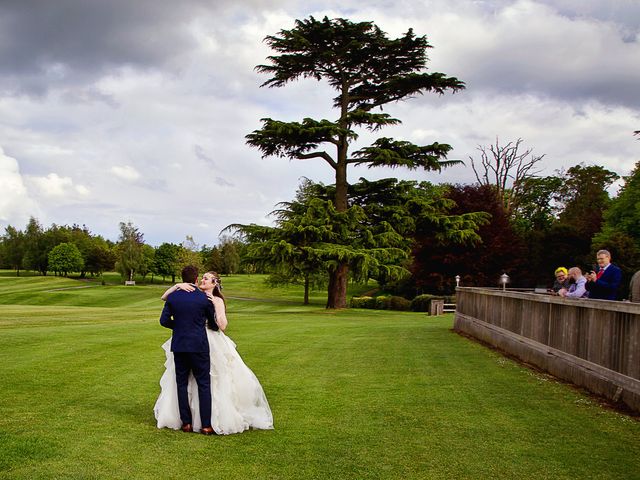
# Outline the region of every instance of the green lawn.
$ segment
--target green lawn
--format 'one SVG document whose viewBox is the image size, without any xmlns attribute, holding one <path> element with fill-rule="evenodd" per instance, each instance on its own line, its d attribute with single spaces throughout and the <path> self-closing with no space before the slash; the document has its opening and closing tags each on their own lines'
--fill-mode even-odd
<svg viewBox="0 0 640 480">
<path fill-rule="evenodd" d="M 282 479 L 577 478 L 640 479 L 640 421 L 604 408 L 588 396 L 506 359 L 496 353 L 451 332 L 452 316 L 429 317 L 419 313 L 361 310 L 325 311 L 322 291 L 314 294 L 311 306 L 302 306 L 300 288 L 271 289 L 262 284 L 262 276 L 223 276 L 224 292 L 229 298 L 229 336 L 237 343 L 239 352 L 260 379 L 274 412 L 275 429 L 215 438 L 156 429 L 152 411 L 165 358 L 160 346 L 170 333 L 158 324 L 163 286 L 103 286 L 71 279 L 0 276 L 0 478 L 151 478 Z"/>
</svg>

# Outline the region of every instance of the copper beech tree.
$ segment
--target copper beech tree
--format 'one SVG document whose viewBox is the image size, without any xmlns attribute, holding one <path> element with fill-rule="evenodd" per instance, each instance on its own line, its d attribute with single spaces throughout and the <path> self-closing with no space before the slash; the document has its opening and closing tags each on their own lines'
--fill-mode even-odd
<svg viewBox="0 0 640 480">
<path fill-rule="evenodd" d="M 388 114 L 375 111 L 388 104 L 429 92 L 443 94 L 448 91 L 455 92 L 464 88 L 465 83 L 444 73 L 426 73 L 427 49 L 431 47 L 424 36 L 416 36 L 411 28 L 398 39 L 389 39 L 381 29 L 371 22 L 354 23 L 342 18 L 317 20 L 310 17 L 303 20 L 296 20 L 294 28 L 266 37 L 265 42 L 277 53 L 267 58 L 268 64 L 256 66 L 258 71 L 271 76 L 262 86 L 281 87 L 293 81 L 306 78 L 326 81 L 335 92 L 331 102 L 337 113 L 334 120 L 305 118 L 300 122 L 285 122 L 267 118 L 262 119 L 262 128 L 247 135 L 247 143 L 259 149 L 264 157 L 276 156 L 299 160 L 318 159 L 327 163 L 335 172 L 335 194 L 332 200 L 337 214 L 349 210 L 347 172 L 349 165 L 365 165 L 369 167 L 403 167 L 437 171 L 456 162 L 445 160 L 451 147 L 446 144 L 434 143 L 422 146 L 385 137 L 378 138 L 371 145 L 352 152 L 348 147 L 358 136 L 355 129 L 362 128 L 375 132 L 388 125 L 402 123 Z M 327 308 L 345 308 L 349 261 L 339 259 L 330 265 Z"/>
</svg>

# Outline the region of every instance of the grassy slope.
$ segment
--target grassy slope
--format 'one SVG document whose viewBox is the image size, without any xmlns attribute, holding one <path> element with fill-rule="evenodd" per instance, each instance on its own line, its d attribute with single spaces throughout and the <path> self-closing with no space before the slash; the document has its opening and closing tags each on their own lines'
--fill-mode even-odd
<svg viewBox="0 0 640 480">
<path fill-rule="evenodd" d="M 21 280 L 0 277 L 0 478 L 190 478 L 198 476 L 217 478 L 319 478 L 640 478 L 640 421 L 604 409 L 573 389 L 530 371 L 450 331 L 451 317 L 428 317 L 415 313 L 352 310 L 333 312 L 322 309 L 322 294 L 314 296 L 314 306 L 301 307 L 299 289 L 267 289 L 256 276 L 223 278 L 231 322 L 228 333 L 263 384 L 274 413 L 276 429 L 215 438 L 156 429 L 152 410 L 164 361 L 160 346 L 169 333 L 158 325 L 160 287 L 97 287 L 50 291 L 78 286 L 78 281 L 35 277 Z M 266 301 L 232 299 L 252 297 Z"/>
</svg>

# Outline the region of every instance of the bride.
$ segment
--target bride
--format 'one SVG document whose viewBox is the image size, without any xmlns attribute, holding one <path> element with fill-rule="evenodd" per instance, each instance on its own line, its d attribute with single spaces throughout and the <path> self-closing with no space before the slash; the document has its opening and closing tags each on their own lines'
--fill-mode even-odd
<svg viewBox="0 0 640 480">
<path fill-rule="evenodd" d="M 234 342 L 223 333 L 227 326 L 225 303 L 221 290 L 219 278 L 215 272 L 207 272 L 202 277 L 199 287 L 209 297 L 215 308 L 218 331 L 206 329 L 210 349 L 211 375 L 211 394 L 212 402 L 211 423 L 215 433 L 224 435 L 242 432 L 250 428 L 257 429 L 273 429 L 272 413 L 262 387 L 253 372 L 247 367 L 238 353 Z M 166 427 L 178 430 L 182 425 L 179 413 L 173 354 L 171 350 L 171 338 L 162 345 L 166 354 L 165 371 L 160 380 L 161 392 L 154 407 L 154 411 L 158 428 Z M 199 410 L 198 388 L 192 373 L 188 381 L 189 402 L 193 417 L 193 431 L 201 430 Z M 193 291 L 194 287 L 187 283 L 180 283 L 168 289 L 162 296 L 163 301 L 170 294 L 179 289 Z"/>
</svg>

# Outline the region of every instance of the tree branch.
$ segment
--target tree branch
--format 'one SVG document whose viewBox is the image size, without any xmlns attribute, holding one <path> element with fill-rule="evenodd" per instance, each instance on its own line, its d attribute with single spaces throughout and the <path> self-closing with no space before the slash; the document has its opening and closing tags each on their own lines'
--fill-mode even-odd
<svg viewBox="0 0 640 480">
<path fill-rule="evenodd" d="M 325 160 L 332 168 L 337 169 L 337 163 L 332 159 L 330 155 L 325 152 L 314 152 L 306 154 L 300 154 L 296 155 L 296 158 L 302 160 L 316 158 L 321 158 Z"/>
</svg>

